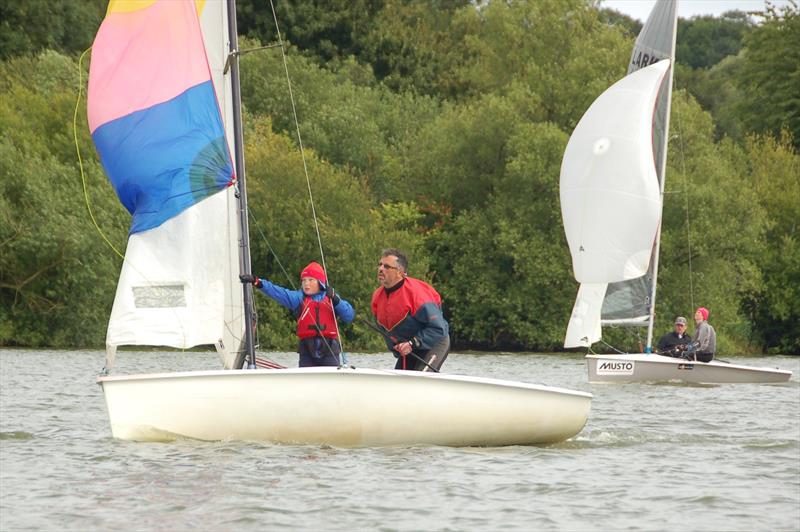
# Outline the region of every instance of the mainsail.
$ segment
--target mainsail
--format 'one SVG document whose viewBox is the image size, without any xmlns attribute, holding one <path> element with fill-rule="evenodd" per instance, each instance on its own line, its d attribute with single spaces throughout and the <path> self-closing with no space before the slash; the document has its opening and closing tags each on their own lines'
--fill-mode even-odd
<svg viewBox="0 0 800 532">
<path fill-rule="evenodd" d="M 233 192 L 235 174 L 226 133 L 231 128 L 221 113 L 230 113 L 230 98 L 221 82 L 227 39 L 223 3 L 206 2 L 202 28 L 194 0 L 112 1 L 93 45 L 88 94 L 89 125 L 100 159 L 120 199 L 132 216 L 132 226 L 107 332 L 107 370 L 113 365 L 116 348 L 121 345 L 147 345 L 183 348 L 207 344 L 216 345 L 226 367 L 233 367 L 244 331 L 241 286 L 235 280 L 239 271 L 237 207 Z"/>
<path fill-rule="evenodd" d="M 607 254 L 601 261 L 609 260 L 607 256 L 628 257 L 626 274 L 620 275 L 619 271 L 594 272 L 592 276 L 579 276 L 579 263 L 588 256 L 570 241 L 576 278 L 581 284 L 566 335 L 565 347 L 589 346 L 601 338 L 601 324 L 648 325 L 648 349 L 651 343 L 660 233 L 661 201 L 663 195 L 670 105 L 677 19 L 677 0 L 660 0 L 654 8 L 636 41 L 626 77 L 620 83 L 637 75 L 642 69 L 649 70 L 662 61 L 666 75 L 656 88 L 657 96 L 653 112 L 645 116 L 650 122 L 650 134 L 645 139 L 653 145 L 646 151 L 652 159 L 655 180 L 650 180 L 650 189 L 654 186 L 658 189 L 658 206 L 647 200 L 636 205 L 608 203 L 602 206 L 605 211 L 593 218 L 593 222 L 619 217 L 619 224 L 636 229 L 641 237 L 650 239 L 647 249 L 639 248 L 633 253 L 618 244 L 627 230 L 622 229 L 605 236 Z M 640 228 L 635 227 L 638 219 L 645 209 L 654 209 L 649 213 L 657 216 L 655 232 L 649 224 Z M 569 225 L 577 223 L 572 215 L 564 211 L 564 183 L 565 169 L 562 164 L 562 214 L 569 241 Z M 635 159 L 619 163 L 616 169 L 606 169 L 612 174 L 605 177 L 613 179 L 627 171 Z M 565 151 L 564 165 L 568 165 L 568 155 Z"/>
</svg>

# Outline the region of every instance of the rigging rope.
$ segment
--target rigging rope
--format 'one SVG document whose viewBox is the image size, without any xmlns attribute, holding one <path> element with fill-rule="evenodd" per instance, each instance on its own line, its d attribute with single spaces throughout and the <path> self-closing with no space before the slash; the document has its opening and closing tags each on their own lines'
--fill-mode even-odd
<svg viewBox="0 0 800 532">
<path fill-rule="evenodd" d="M 295 100 L 293 94 L 285 49 L 280 30 L 274 5 L 274 1 L 270 0 L 270 4 L 272 11 L 277 37 L 277 41 L 280 49 L 285 72 L 297 138 L 303 166 L 314 224 L 323 270 L 328 280 L 327 286 L 330 286 L 330 274 L 327 267 L 322 243 L 318 220 L 311 186 L 297 114 Z M 334 319 L 335 326 L 341 349 L 341 354 L 339 358 L 340 367 L 345 364 L 344 358 L 344 346 L 342 337 L 339 328 L 338 320 Z M 335 308 L 334 313 L 335 318 Z"/>
<path fill-rule="evenodd" d="M 606 342 L 601 338 L 599 341 L 609 348 L 615 351 L 620 354 L 624 354 L 626 353 L 622 351 L 611 345 Z"/>
<path fill-rule="evenodd" d="M 125 257 L 123 253 L 119 251 L 103 232 L 96 220 L 90 205 L 86 178 L 77 134 L 77 117 L 83 93 L 82 68 L 82 64 L 84 57 L 91 49 L 89 46 L 81 55 L 79 59 L 78 70 L 79 77 L 78 94 L 76 101 L 73 118 L 73 136 L 75 144 L 83 188 L 85 204 L 91 220 L 100 236 L 117 255 L 124 260 Z"/>
<path fill-rule="evenodd" d="M 258 221 L 255 216 L 252 212 L 252 210 L 248 210 L 248 215 L 252 220 L 254 225 L 262 238 L 284 274 L 292 289 L 295 290 L 296 288 L 291 276 L 283 265 L 274 249 L 272 247 L 269 241 L 264 233 L 261 229 Z"/>
</svg>

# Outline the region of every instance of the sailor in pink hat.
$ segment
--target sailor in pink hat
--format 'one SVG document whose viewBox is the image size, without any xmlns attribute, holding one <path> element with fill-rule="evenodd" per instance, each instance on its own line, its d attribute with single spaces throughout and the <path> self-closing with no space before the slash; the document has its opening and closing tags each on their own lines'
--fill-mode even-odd
<svg viewBox="0 0 800 532">
<path fill-rule="evenodd" d="M 714 357 L 716 350 L 716 334 L 714 328 L 708 323 L 709 311 L 706 307 L 698 307 L 694 315 L 695 324 L 694 341 L 691 345 L 691 349 L 686 352 L 691 355 L 697 360 L 704 362 L 710 362 Z"/>
</svg>

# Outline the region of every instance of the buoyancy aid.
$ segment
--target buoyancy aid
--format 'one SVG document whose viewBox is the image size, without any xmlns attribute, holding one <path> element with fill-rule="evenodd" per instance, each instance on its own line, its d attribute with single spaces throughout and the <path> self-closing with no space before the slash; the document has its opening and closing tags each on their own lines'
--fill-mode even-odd
<svg viewBox="0 0 800 532">
<path fill-rule="evenodd" d="M 429 284 L 407 276 L 397 288 L 387 290 L 379 286 L 373 295 L 372 308 L 377 321 L 381 325 L 389 332 L 393 331 L 410 316 L 413 317 L 418 311 L 421 306 L 427 303 L 432 303 L 441 307 L 441 297 Z"/>
<path fill-rule="evenodd" d="M 320 336 L 331 339 L 338 338 L 335 316 L 331 300 L 326 296 L 317 302 L 311 297 L 306 296 L 298 310 L 297 319 L 297 336 L 301 339 L 312 338 L 316 336 Z"/>
</svg>

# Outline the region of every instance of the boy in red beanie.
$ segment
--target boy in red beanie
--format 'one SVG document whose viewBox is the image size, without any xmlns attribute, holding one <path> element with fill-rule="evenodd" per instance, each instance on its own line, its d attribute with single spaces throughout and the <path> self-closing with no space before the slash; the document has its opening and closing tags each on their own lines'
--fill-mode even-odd
<svg viewBox="0 0 800 532">
<path fill-rule="evenodd" d="M 324 269 L 316 262 L 311 262 L 300 272 L 301 290 L 291 290 L 251 275 L 240 275 L 240 281 L 252 284 L 266 295 L 291 311 L 297 320 L 297 327 L 299 362 L 299 367 L 320 366 L 339 366 L 341 349 L 336 319 L 337 315 L 346 323 L 352 322 L 356 314 L 350 303 L 340 297 L 327 283 L 327 278 Z"/>
</svg>

